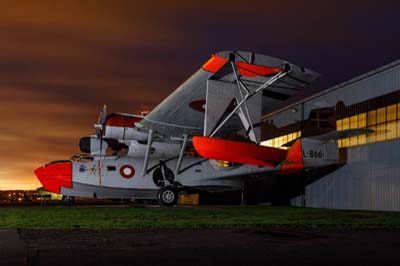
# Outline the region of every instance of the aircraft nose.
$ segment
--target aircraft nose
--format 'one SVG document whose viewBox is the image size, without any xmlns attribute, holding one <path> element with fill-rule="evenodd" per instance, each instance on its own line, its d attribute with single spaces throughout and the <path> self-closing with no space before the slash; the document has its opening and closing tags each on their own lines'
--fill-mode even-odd
<svg viewBox="0 0 400 266">
<path fill-rule="evenodd" d="M 72 161 L 55 161 L 57 162 L 52 162 L 36 169 L 34 172 L 37 177 L 45 189 L 51 192 L 60 193 L 61 186 L 69 188 L 72 188 Z"/>
</svg>

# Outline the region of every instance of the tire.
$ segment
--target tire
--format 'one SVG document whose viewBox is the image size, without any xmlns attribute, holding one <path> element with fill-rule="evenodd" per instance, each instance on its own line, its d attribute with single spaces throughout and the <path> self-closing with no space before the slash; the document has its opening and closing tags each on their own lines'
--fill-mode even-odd
<svg viewBox="0 0 400 266">
<path fill-rule="evenodd" d="M 172 206 L 176 205 L 178 198 L 178 193 L 177 189 L 171 186 L 166 186 L 168 187 L 162 187 L 158 192 L 157 197 L 158 201 L 161 206 Z"/>
</svg>

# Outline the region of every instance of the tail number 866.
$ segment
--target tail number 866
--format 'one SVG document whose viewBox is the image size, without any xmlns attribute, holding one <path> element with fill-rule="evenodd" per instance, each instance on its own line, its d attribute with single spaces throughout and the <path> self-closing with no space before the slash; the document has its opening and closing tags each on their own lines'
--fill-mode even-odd
<svg viewBox="0 0 400 266">
<path fill-rule="evenodd" d="M 308 158 L 317 158 L 322 159 L 323 157 L 323 152 L 320 150 L 309 150 L 307 151 L 303 150 L 303 157 Z"/>
</svg>

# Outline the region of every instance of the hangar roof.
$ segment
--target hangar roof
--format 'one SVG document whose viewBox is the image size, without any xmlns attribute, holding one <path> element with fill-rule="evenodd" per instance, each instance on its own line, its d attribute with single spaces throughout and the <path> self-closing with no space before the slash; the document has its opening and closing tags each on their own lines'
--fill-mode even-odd
<svg viewBox="0 0 400 266">
<path fill-rule="evenodd" d="M 310 96 L 306 97 L 282 107 L 264 115 L 263 116 L 261 120 L 264 120 L 281 112 L 294 107 L 297 105 L 308 101 L 324 95 L 333 91 L 341 89 L 351 84 L 358 82 L 367 78 L 381 73 L 400 65 L 400 59 L 399 59 L 381 67 L 373 70 L 366 73 L 334 86 L 325 90 L 319 92 Z"/>
</svg>

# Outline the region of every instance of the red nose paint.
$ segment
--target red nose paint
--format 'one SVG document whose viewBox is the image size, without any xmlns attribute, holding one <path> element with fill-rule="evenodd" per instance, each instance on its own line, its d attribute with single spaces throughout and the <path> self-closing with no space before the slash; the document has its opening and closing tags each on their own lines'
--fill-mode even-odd
<svg viewBox="0 0 400 266">
<path fill-rule="evenodd" d="M 38 168 L 34 172 L 35 174 L 45 189 L 51 192 L 60 193 L 61 189 L 61 186 L 69 188 L 72 188 L 72 162 L 68 161 L 63 162 L 54 162 Z"/>
</svg>

